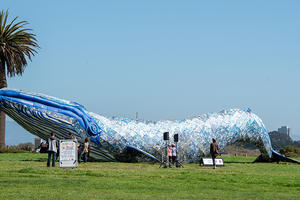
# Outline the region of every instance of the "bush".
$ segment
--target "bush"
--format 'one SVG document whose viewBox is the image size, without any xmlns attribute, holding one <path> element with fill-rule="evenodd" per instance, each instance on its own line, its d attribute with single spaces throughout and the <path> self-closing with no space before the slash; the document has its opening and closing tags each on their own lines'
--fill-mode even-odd
<svg viewBox="0 0 300 200">
<path fill-rule="evenodd" d="M 22 143 L 17 145 L 17 148 L 21 150 L 28 151 L 33 151 L 34 149 L 34 145 L 30 142 L 26 143 Z"/>
<path fill-rule="evenodd" d="M 32 152 L 34 149 L 34 145 L 32 143 L 28 142 L 29 143 L 23 143 L 16 145 L 7 146 L 7 148 L 5 149 L 0 149 L 0 153 L 17 153 Z"/>
<path fill-rule="evenodd" d="M 18 149 L 10 149 L 6 148 L 8 149 L 0 149 L 0 153 L 26 153 L 29 151 L 26 151 Z"/>
<path fill-rule="evenodd" d="M 289 157 L 300 157 L 300 148 L 295 146 L 286 146 L 282 148 L 279 151 L 280 153 L 285 155 Z"/>
</svg>

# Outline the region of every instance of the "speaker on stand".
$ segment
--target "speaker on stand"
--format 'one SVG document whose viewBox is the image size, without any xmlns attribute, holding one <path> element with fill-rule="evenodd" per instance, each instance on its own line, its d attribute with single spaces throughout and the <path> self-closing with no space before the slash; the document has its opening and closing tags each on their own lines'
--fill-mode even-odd
<svg viewBox="0 0 300 200">
<path fill-rule="evenodd" d="M 183 169 L 183 164 L 182 166 L 181 162 L 177 161 L 179 160 L 178 157 L 179 159 L 178 150 L 178 145 L 177 144 L 179 140 L 178 134 L 174 134 L 174 141 L 176 149 L 176 159 L 175 163 L 176 167 L 180 168 L 181 166 Z"/>
<path fill-rule="evenodd" d="M 169 141 L 169 132 L 165 132 L 164 131 L 163 136 L 164 141 Z"/>
<path fill-rule="evenodd" d="M 169 168 L 170 166 L 169 160 L 168 158 L 168 154 L 169 138 L 169 132 L 164 132 L 163 135 L 163 139 L 165 142 L 165 149 L 162 150 L 162 156 L 160 168 L 162 167 L 165 168 Z"/>
</svg>

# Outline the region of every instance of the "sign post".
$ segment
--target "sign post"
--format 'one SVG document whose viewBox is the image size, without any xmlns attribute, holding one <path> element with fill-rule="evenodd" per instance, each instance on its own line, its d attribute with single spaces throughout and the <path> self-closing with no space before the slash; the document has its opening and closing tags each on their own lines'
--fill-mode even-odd
<svg viewBox="0 0 300 200">
<path fill-rule="evenodd" d="M 60 143 L 59 147 L 60 151 L 60 167 L 63 168 L 74 168 L 78 166 L 77 146 L 77 141 L 69 140 L 61 140 L 59 141 Z"/>
</svg>

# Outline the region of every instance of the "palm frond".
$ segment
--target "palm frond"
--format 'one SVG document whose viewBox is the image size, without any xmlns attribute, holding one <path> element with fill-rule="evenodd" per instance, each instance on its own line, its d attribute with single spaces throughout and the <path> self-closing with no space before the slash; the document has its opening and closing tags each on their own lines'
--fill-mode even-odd
<svg viewBox="0 0 300 200">
<path fill-rule="evenodd" d="M 5 13 L 3 22 L 2 24 L 2 17 L 1 18 L 1 32 L 3 32 L 4 27 L 5 27 L 8 15 L 8 9 Z M 3 12 L 5 11 L 2 11 L 1 14 L 2 15 L 4 14 Z"/>
<path fill-rule="evenodd" d="M 2 10 L 0 16 L 0 63 L 2 63 L 2 66 L 6 66 L 6 71 L 8 76 L 21 75 L 24 71 L 24 70 L 27 65 L 27 59 L 31 61 L 33 56 L 38 53 L 37 50 L 40 46 L 37 44 L 36 35 L 31 33 L 32 29 L 24 27 L 29 23 L 26 21 L 21 21 L 17 22 L 18 17 L 16 17 L 9 23 L 7 23 L 8 17 L 8 9 L 6 12 Z"/>
</svg>

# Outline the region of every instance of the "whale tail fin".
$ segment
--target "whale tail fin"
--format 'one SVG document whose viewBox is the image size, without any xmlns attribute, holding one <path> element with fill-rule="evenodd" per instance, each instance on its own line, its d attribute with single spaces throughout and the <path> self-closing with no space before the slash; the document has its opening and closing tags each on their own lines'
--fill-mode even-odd
<svg viewBox="0 0 300 200">
<path fill-rule="evenodd" d="M 258 156 L 254 162 L 275 162 L 279 163 L 280 161 L 283 162 L 289 162 L 293 163 L 300 164 L 300 161 L 293 159 L 279 153 L 272 149 L 271 152 L 272 150 L 272 157 L 270 158 L 262 155 Z"/>
</svg>

